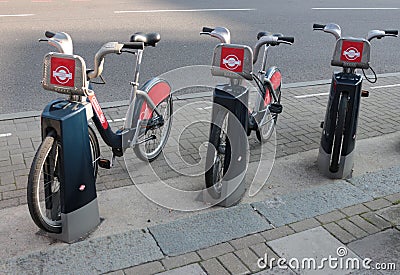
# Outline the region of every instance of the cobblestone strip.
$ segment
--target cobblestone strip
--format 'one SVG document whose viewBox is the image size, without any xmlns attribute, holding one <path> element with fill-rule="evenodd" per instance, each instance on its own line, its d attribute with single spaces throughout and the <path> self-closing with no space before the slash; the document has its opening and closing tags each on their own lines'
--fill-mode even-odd
<svg viewBox="0 0 400 275">
<path fill-rule="evenodd" d="M 305 220 L 244 237 L 226 242 L 207 248 L 174 257 L 167 257 L 162 260 L 143 264 L 130 268 L 109 273 L 117 275 L 127 274 L 155 274 L 164 271 L 172 270 L 193 264 L 199 264 L 206 274 L 252 274 L 261 271 L 256 262 L 267 254 L 269 257 L 280 258 L 267 244 L 268 241 L 274 240 L 322 225 L 325 229 L 340 241 L 345 244 L 354 241 L 390 228 L 394 228 L 400 231 L 400 227 L 392 224 L 388 221 L 377 215 L 377 212 L 388 207 L 399 204 L 400 192 L 383 198 L 386 201 L 390 201 L 390 204 L 384 203 L 379 205 L 387 205 L 375 210 L 369 209 L 364 204 L 369 205 L 373 202 L 382 200 L 380 199 L 369 202 L 348 207 L 338 210 L 310 219 Z"/>
<path fill-rule="evenodd" d="M 0 121 L 0 209 L 27 203 L 24 192 L 31 163 L 37 149 L 41 142 L 40 131 L 40 116 L 24 118 L 3 120 Z M 317 85 L 294 88 L 285 88 L 282 92 L 283 113 L 279 115 L 277 127 L 277 157 L 281 157 L 318 148 L 321 134 L 320 123 L 324 118 L 327 101 L 327 97 L 323 96 L 300 99 L 295 96 L 329 91 L 329 85 Z M 396 88 L 379 90 L 379 93 L 370 93 L 370 99 L 362 101 L 357 139 L 363 139 L 400 131 L 400 93 L 396 92 Z M 193 106 L 195 112 L 191 114 L 190 119 L 186 115 L 178 113 L 174 118 L 173 125 L 194 125 L 178 136 L 171 135 L 171 143 L 167 144 L 165 151 L 175 152 L 177 143 L 182 157 L 176 167 L 187 162 L 192 164 L 199 160 L 199 156 L 197 149 L 207 138 L 209 127 L 209 123 L 201 122 L 193 124 L 196 120 L 209 119 L 211 110 Z M 133 184 L 123 167 L 124 159 L 119 159 L 116 166 L 109 170 L 100 169 L 97 184 L 97 190 L 105 190 Z M 114 130 L 124 125 L 121 119 L 125 117 L 127 106 L 104 108 L 106 116 L 110 121 Z M 172 178 L 179 175 L 167 166 L 165 160 L 157 159 L 154 165 L 159 173 L 164 178 Z M 203 97 L 192 99 L 176 100 L 175 110 L 190 103 L 210 104 L 210 97 Z M 99 137 L 102 157 L 111 158 L 111 151 Z M 397 83 L 399 78 L 392 76 L 381 79 L 377 86 L 382 82 Z M 254 92 L 250 97 L 250 102 L 254 102 Z M 376 202 L 371 204 L 372 210 L 376 207 Z M 255 140 L 254 133 L 249 138 Z M 169 148 L 172 144 L 176 147 Z M 368 88 L 367 82 L 364 88 Z M 379 117 L 375 114 L 379 113 Z"/>
</svg>

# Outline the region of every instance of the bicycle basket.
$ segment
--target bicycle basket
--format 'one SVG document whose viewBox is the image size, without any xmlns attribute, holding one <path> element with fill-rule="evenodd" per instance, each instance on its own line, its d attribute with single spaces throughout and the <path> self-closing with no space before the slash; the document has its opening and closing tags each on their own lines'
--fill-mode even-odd
<svg viewBox="0 0 400 275">
<path fill-rule="evenodd" d="M 213 58 L 212 63 L 212 76 L 222 76 L 232 78 L 244 78 L 248 80 L 252 80 L 253 60 L 253 53 L 250 47 L 242 45 L 228 44 L 223 43 L 216 46 L 214 50 Z"/>
<path fill-rule="evenodd" d="M 369 68 L 370 54 L 370 42 L 364 39 L 350 38 L 341 38 L 337 40 L 335 49 L 333 57 L 331 63 L 332 66 L 336 66 L 352 68 L 356 68 L 367 69 Z"/>
<path fill-rule="evenodd" d="M 86 66 L 84 60 L 80 56 L 57 53 L 52 52 L 45 55 L 44 59 L 43 76 L 42 85 L 44 89 L 64 94 L 84 96 L 87 89 L 86 72 Z"/>
</svg>

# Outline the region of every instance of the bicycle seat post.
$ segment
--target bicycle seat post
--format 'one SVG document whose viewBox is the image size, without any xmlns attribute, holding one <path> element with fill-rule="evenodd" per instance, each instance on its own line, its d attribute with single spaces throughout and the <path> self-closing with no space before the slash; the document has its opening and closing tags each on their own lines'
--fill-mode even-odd
<svg viewBox="0 0 400 275">
<path fill-rule="evenodd" d="M 266 72 L 267 58 L 269 46 L 267 45 L 265 45 L 264 48 L 264 53 L 262 63 L 261 70 L 259 72 L 260 76 L 264 75 Z"/>
<path fill-rule="evenodd" d="M 137 55 L 136 60 L 134 71 L 134 78 L 132 82 L 129 83 L 132 85 L 132 89 L 130 97 L 130 102 L 131 104 L 134 99 L 139 85 L 139 81 L 140 69 L 142 58 L 143 52 L 144 51 L 139 49 L 136 54 Z"/>
</svg>

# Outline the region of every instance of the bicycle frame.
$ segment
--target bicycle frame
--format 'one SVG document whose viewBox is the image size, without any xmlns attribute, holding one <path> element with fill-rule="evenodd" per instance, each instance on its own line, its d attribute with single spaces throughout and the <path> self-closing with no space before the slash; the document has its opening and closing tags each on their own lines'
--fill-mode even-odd
<svg viewBox="0 0 400 275">
<path fill-rule="evenodd" d="M 148 81 L 139 89 L 139 76 L 143 50 L 139 48 L 136 53 L 136 62 L 134 71 L 131 91 L 128 110 L 124 127 L 122 130 L 113 131 L 104 114 L 94 92 L 90 81 L 93 71 L 88 71 L 88 90 L 85 96 L 71 95 L 65 100 L 66 104 L 69 102 L 84 103 L 89 101 L 93 108 L 93 112 L 87 112 L 87 120 L 92 119 L 100 135 L 106 144 L 111 147 L 114 155 L 119 157 L 123 156 L 124 151 L 129 147 L 137 145 L 140 128 L 140 124 L 141 120 L 150 120 L 154 110 L 157 117 L 162 117 L 156 107 L 156 105 L 171 95 L 171 89 L 168 83 L 164 80 L 157 78 L 152 79 Z M 72 41 L 69 35 L 62 33 L 57 33 L 58 40 L 48 43 L 54 46 L 62 53 L 72 54 Z M 101 74 L 103 65 L 103 61 L 99 61 L 96 70 L 97 74 Z M 61 100 L 57 100 L 50 103 L 48 110 L 52 110 L 53 104 L 61 104 Z"/>
</svg>

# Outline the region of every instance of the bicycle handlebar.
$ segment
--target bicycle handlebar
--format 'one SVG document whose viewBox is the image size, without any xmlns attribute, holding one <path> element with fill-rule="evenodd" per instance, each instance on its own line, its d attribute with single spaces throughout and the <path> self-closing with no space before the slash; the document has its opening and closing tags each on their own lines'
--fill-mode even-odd
<svg viewBox="0 0 400 275">
<path fill-rule="evenodd" d="M 52 46 L 56 47 L 58 51 L 58 52 L 68 54 L 73 54 L 73 49 L 72 40 L 70 36 L 67 33 L 63 32 L 59 32 L 45 31 L 45 37 L 47 37 L 43 39 L 39 39 L 39 42 L 46 42 Z"/>
<path fill-rule="evenodd" d="M 210 33 L 216 29 L 208 27 L 203 27 L 202 32 L 205 33 Z"/>
<path fill-rule="evenodd" d="M 131 49 L 140 50 L 144 50 L 144 43 L 142 42 L 125 42 L 127 43 L 123 43 L 123 47 L 121 48 L 126 49 Z"/>
<path fill-rule="evenodd" d="M 202 32 L 200 32 L 200 35 L 205 34 L 218 39 L 222 43 L 230 44 L 230 33 L 228 29 L 224 27 L 217 27 L 213 28 L 207 27 L 203 27 L 202 30 Z"/>
<path fill-rule="evenodd" d="M 284 36 L 280 34 L 270 34 L 266 32 L 260 32 L 258 35 L 259 39 L 254 48 L 253 59 L 253 65 L 257 62 L 260 49 L 263 45 L 269 45 L 274 46 L 278 45 L 282 43 L 291 45 L 294 41 L 294 37 Z M 261 37 L 260 34 L 265 34 Z"/>
<path fill-rule="evenodd" d="M 392 35 L 398 35 L 398 30 L 384 30 L 385 34 Z"/>
<path fill-rule="evenodd" d="M 316 30 L 323 30 L 324 29 L 326 25 L 314 23 L 313 25 L 313 29 Z"/>
<path fill-rule="evenodd" d="M 95 56 L 94 65 L 94 70 L 89 72 L 87 76 L 88 76 L 89 80 L 97 77 L 102 74 L 104 62 L 104 58 L 106 55 L 111 53 L 120 54 L 122 53 L 122 49 L 130 49 L 143 50 L 144 48 L 144 43 L 142 42 L 131 42 L 123 43 L 113 42 L 109 42 L 105 44 L 104 44 L 96 54 Z"/>
<path fill-rule="evenodd" d="M 46 37 L 48 38 L 52 38 L 57 34 L 55 33 L 50 31 L 46 31 L 45 34 Z"/>
<path fill-rule="evenodd" d="M 291 44 L 294 43 L 294 37 L 286 37 L 282 36 L 284 37 L 278 37 L 278 43 L 287 42 Z"/>
<path fill-rule="evenodd" d="M 340 39 L 341 37 L 341 29 L 339 25 L 332 23 L 326 25 L 320 24 L 313 24 L 313 30 L 321 30 L 325 32 L 333 34 L 336 38 L 336 39 Z M 383 37 L 388 36 L 398 36 L 398 30 L 370 30 L 367 35 L 366 40 L 370 41 L 375 38 L 380 39 Z"/>
</svg>

